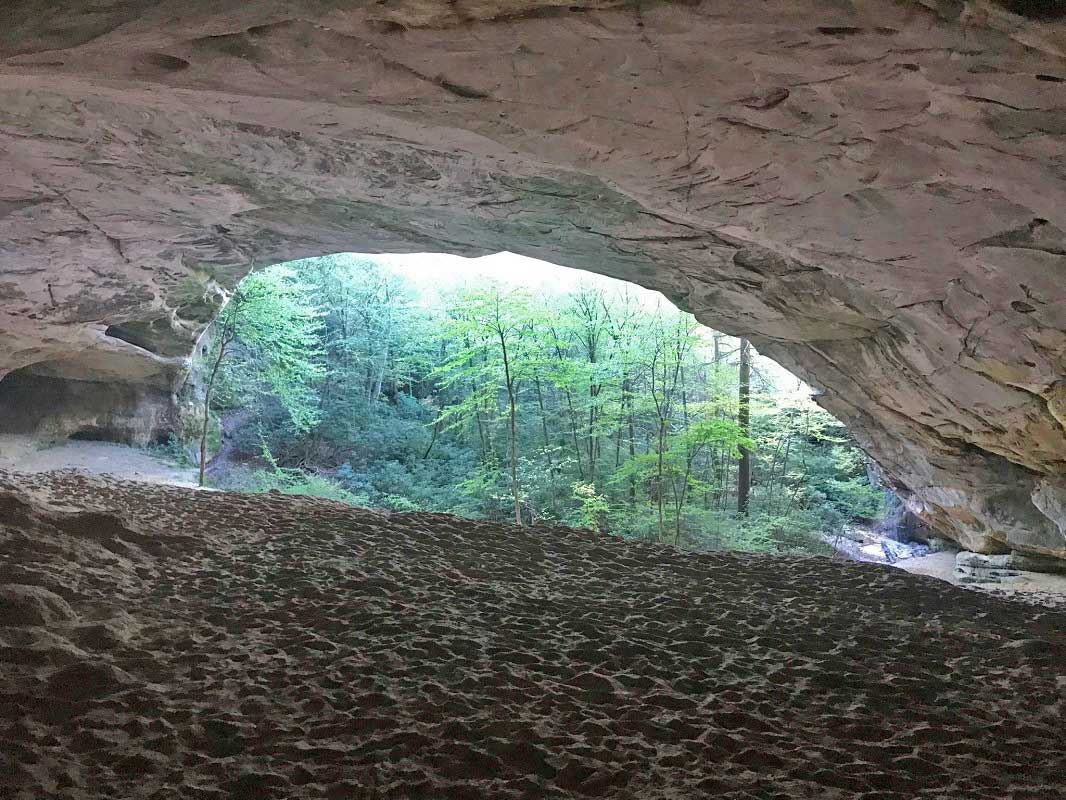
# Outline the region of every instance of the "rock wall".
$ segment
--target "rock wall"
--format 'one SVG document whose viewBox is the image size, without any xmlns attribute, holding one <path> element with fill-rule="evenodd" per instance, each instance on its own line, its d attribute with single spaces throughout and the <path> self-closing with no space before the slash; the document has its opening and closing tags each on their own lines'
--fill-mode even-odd
<svg viewBox="0 0 1066 800">
<path fill-rule="evenodd" d="M 172 386 L 187 354 L 236 281 L 250 269 L 287 259 L 339 251 L 443 251 L 471 256 L 505 249 L 659 288 L 715 328 L 750 335 L 758 348 L 819 387 L 821 403 L 848 424 L 913 510 L 970 550 L 1066 554 L 1066 11 L 1059 3 L 979 0 L 771 0 L 767 2 L 623 3 L 610 0 L 383 0 L 374 3 L 319 0 L 191 3 L 174 0 L 7 0 L 0 45 L 0 370 L 31 368 L 55 378 Z"/>
<path fill-rule="evenodd" d="M 44 439 L 75 439 L 118 442 L 141 446 L 166 440 L 167 434 L 178 427 L 176 397 L 168 390 L 125 382 L 84 381 L 37 374 L 32 367 L 10 373 L 0 384 L 0 433 L 32 433 Z"/>
</svg>

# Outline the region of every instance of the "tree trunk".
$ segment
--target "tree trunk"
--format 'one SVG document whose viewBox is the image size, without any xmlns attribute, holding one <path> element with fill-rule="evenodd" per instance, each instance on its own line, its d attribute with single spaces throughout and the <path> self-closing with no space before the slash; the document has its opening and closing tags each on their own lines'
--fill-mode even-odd
<svg viewBox="0 0 1066 800">
<path fill-rule="evenodd" d="M 550 496 L 551 509 L 554 516 L 557 511 L 556 470 L 551 453 L 551 443 L 540 377 L 535 377 L 534 382 L 536 391 L 541 422 L 542 434 L 544 446 L 544 453 L 550 478 L 551 491 Z"/>
<path fill-rule="evenodd" d="M 550 475 L 555 475 L 555 469 L 551 453 L 551 443 L 549 433 L 541 383 L 540 378 L 536 377 L 534 380 L 541 420 L 542 434 L 545 450 L 545 456 Z"/>
<path fill-rule="evenodd" d="M 428 459 L 431 453 L 439 435 L 442 422 L 442 417 L 440 413 L 434 423 L 433 427 L 431 440 L 427 448 L 422 457 L 423 460 Z"/>
<path fill-rule="evenodd" d="M 214 384 L 235 324 L 228 319 L 223 325 L 223 331 L 220 338 L 219 351 L 211 370 L 205 389 L 203 409 L 203 422 L 201 431 L 199 451 L 199 466 L 198 483 L 201 487 L 205 486 L 205 474 L 207 462 L 207 442 L 209 427 L 210 400 Z M 231 320 L 237 311 L 231 311 Z"/>
<path fill-rule="evenodd" d="M 380 364 L 376 377 L 372 382 L 368 398 L 371 405 L 380 399 L 384 381 L 388 368 L 390 349 L 389 345 L 392 333 L 392 318 L 391 295 L 389 286 L 386 281 L 384 291 L 385 321 L 382 332 L 383 346 Z"/>
<path fill-rule="evenodd" d="M 780 478 L 780 484 L 783 492 L 785 489 L 785 483 L 790 453 L 792 435 L 791 433 L 787 436 L 785 449 L 782 460 Z M 769 513 L 773 514 L 773 497 L 772 491 L 769 500 Z"/>
<path fill-rule="evenodd" d="M 510 444 L 510 456 L 511 476 L 516 524 L 521 525 L 522 523 L 520 492 L 517 474 L 517 445 L 516 422 L 516 403 L 513 383 L 509 382 L 508 387 L 510 410 L 509 428 Z"/>
<path fill-rule="evenodd" d="M 748 436 L 750 432 L 750 389 L 751 367 L 750 344 L 747 338 L 740 338 L 740 346 L 738 404 L 738 425 L 743 435 Z M 737 509 L 740 514 L 748 515 L 751 483 L 751 451 L 746 447 L 742 447 L 737 480 Z"/>
<path fill-rule="evenodd" d="M 767 471 L 766 480 L 765 507 L 769 513 L 772 508 L 775 477 L 778 462 L 778 458 L 781 451 L 781 443 L 779 440 L 776 446 Z"/>
<path fill-rule="evenodd" d="M 573 403 L 572 394 L 569 388 L 565 386 L 564 390 L 567 401 L 570 419 L 571 432 L 574 446 L 579 478 L 580 480 L 584 481 L 585 477 L 582 455 L 582 448 L 580 444 L 575 411 Z"/>
<path fill-rule="evenodd" d="M 372 384 L 368 399 L 371 404 L 375 403 L 380 399 L 382 391 L 384 379 L 386 374 L 389 356 L 389 346 L 386 342 L 381 358 L 381 362 L 375 379 Z"/>
<path fill-rule="evenodd" d="M 683 428 L 687 430 L 689 426 L 688 399 L 685 372 L 682 366 L 679 372 L 680 378 L 682 409 Z"/>
<path fill-rule="evenodd" d="M 632 404 L 630 399 L 627 411 L 628 423 L 629 455 L 631 460 L 635 459 L 636 449 L 634 422 L 632 412 Z M 634 474 L 630 474 L 629 479 L 629 499 L 631 508 L 636 506 L 636 482 Z"/>
<path fill-rule="evenodd" d="M 502 329 L 498 329 L 498 333 L 501 347 L 509 405 L 509 442 L 511 479 L 514 504 L 515 521 L 516 525 L 522 525 L 520 490 L 517 475 L 517 447 L 515 383 L 511 371 L 505 336 Z"/>
<path fill-rule="evenodd" d="M 675 507 L 674 536 L 674 545 L 678 546 L 680 542 L 681 531 L 682 527 L 682 511 L 684 506 L 686 493 L 686 487 L 679 488 L 677 479 L 675 477 L 674 482 L 674 503 Z"/>
<path fill-rule="evenodd" d="M 664 466 L 664 452 L 666 434 L 667 420 L 660 416 L 657 443 L 657 474 L 656 485 L 659 541 L 664 541 L 664 488 L 663 484 Z"/>
</svg>

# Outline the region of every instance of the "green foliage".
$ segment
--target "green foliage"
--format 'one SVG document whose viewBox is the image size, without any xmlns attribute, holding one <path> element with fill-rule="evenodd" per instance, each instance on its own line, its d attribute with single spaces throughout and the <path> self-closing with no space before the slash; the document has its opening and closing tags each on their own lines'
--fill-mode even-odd
<svg viewBox="0 0 1066 800">
<path fill-rule="evenodd" d="M 336 481 L 302 469 L 282 467 L 271 452 L 264 438 L 260 436 L 260 454 L 267 467 L 250 471 L 242 475 L 237 483 L 226 488 L 256 493 L 275 491 L 285 494 L 310 496 L 337 501 L 360 506 L 368 506 L 367 497 L 357 495 L 347 490 Z"/>
<path fill-rule="evenodd" d="M 596 491 L 596 487 L 592 484 L 574 483 L 572 486 L 573 496 L 579 504 L 574 515 L 580 527 L 596 530 L 600 529 L 606 520 L 610 509 L 607 498 Z"/>
<path fill-rule="evenodd" d="M 169 462 L 175 466 L 185 468 L 195 466 L 195 462 L 190 454 L 187 446 L 173 433 L 168 436 L 166 442 L 155 445 L 150 445 L 147 449 L 162 460 Z"/>
<path fill-rule="evenodd" d="M 270 470 L 256 470 L 251 472 L 243 482 L 230 488 L 237 490 L 259 493 L 274 491 L 278 491 L 284 494 L 309 496 L 333 500 L 363 507 L 370 505 L 367 498 L 349 492 L 338 483 L 322 476 L 296 469 L 285 469 L 280 471 Z"/>
<path fill-rule="evenodd" d="M 232 406 L 269 398 L 286 411 L 294 434 L 304 434 L 320 423 L 320 412 L 315 386 L 323 377 L 325 369 L 320 343 L 321 324 L 310 286 L 300 281 L 295 271 L 283 266 L 252 274 L 242 282 L 236 295 L 222 313 L 219 325 L 231 324 L 235 339 L 233 349 L 238 355 L 227 360 L 219 395 L 223 403 Z"/>
<path fill-rule="evenodd" d="M 586 287 L 564 294 L 533 294 L 489 283 L 423 297 L 400 277 L 370 260 L 335 257 L 295 262 L 255 274 L 243 283 L 227 311 L 236 314 L 234 347 L 226 359 L 218 406 L 252 416 L 236 436 L 236 483 L 250 490 L 311 494 L 379 508 L 446 512 L 487 519 L 558 522 L 702 550 L 733 549 L 757 552 L 820 552 L 822 534 L 881 513 L 882 493 L 867 479 L 865 459 L 840 424 L 811 401 L 809 391 L 755 358 L 748 431 L 738 424 L 737 340 L 699 326 L 690 315 L 631 293 Z M 737 465 L 742 447 L 752 453 L 752 488 L 747 516 L 735 514 Z"/>
</svg>

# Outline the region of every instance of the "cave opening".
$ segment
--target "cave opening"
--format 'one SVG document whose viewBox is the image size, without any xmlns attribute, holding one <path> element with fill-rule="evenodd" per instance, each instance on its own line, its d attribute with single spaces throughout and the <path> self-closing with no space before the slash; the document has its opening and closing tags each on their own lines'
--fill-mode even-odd
<svg viewBox="0 0 1066 800">
<path fill-rule="evenodd" d="M 97 427 L 88 426 L 80 428 L 69 435 L 68 439 L 72 441 L 84 441 L 91 442 L 110 441 L 108 431 Z"/>
<path fill-rule="evenodd" d="M 895 2 L 601 3 L 318 2 L 6 0 L 0 49 L 0 427 L 19 428 L 14 475 L 0 462 L 0 747 L 5 755 L 0 797 L 452 798 L 929 797 L 1063 797 L 1064 580 L 1066 553 L 1066 129 L 1062 121 L 1066 6 L 1054 0 L 899 0 Z M 351 250 L 482 254 L 507 249 L 657 288 L 700 321 L 751 341 L 700 329 L 681 310 L 583 289 L 477 280 L 426 300 L 456 267 L 439 255 L 430 279 L 371 279 L 388 259 L 348 276 L 283 261 Z M 870 526 L 880 493 L 852 439 L 873 456 L 910 507 L 966 551 L 905 560 L 902 570 L 801 556 Z M 28 466 L 100 468 L 117 455 L 125 482 Z M 782 377 L 760 356 L 771 356 L 821 393 Z"/>
<path fill-rule="evenodd" d="M 41 448 L 61 445 L 64 441 L 111 443 L 143 448 L 167 441 L 175 432 L 180 416 L 176 401 L 175 386 L 186 359 L 166 359 L 166 371 L 157 370 L 157 361 L 151 353 L 136 348 L 140 354 L 123 349 L 93 360 L 83 357 L 41 361 L 10 371 L 0 379 L 0 465 L 15 466 L 19 450 L 10 441 L 36 441 Z"/>
<path fill-rule="evenodd" d="M 429 511 L 517 524 L 560 524 L 701 549 L 831 553 L 875 540 L 889 494 L 844 426 L 813 402 L 811 388 L 743 339 L 708 328 L 655 292 L 633 284 L 508 253 L 475 259 L 435 254 L 376 256 L 341 254 L 276 265 L 245 277 L 198 346 L 191 367 L 193 433 L 176 448 L 193 464 L 205 455 L 204 483 L 226 490 L 314 495 L 390 511 Z M 874 561 L 892 556 L 878 549 Z"/>
</svg>

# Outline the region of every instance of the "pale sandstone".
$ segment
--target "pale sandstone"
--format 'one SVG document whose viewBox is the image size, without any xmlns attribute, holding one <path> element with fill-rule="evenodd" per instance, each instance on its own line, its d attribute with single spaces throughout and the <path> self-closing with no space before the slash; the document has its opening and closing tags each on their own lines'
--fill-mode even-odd
<svg viewBox="0 0 1066 800">
<path fill-rule="evenodd" d="M 638 282 L 663 291 L 711 326 L 739 334 L 822 390 L 819 402 L 847 423 L 915 511 L 970 550 L 1066 555 L 1057 482 L 1066 471 L 1066 203 L 1066 27 L 1057 4 L 862 0 L 637 5 L 588 0 L 406 0 L 387 3 L 212 2 L 50 3 L 8 0 L 0 41 L 0 372 L 15 370 L 8 393 L 41 378 L 78 381 L 68 403 L 17 424 L 64 434 L 81 426 L 80 406 L 144 396 L 153 427 L 165 424 L 193 344 L 241 275 L 272 262 L 338 251 L 487 253 L 505 249 Z M 95 416 L 90 425 L 138 441 L 153 434 L 123 409 L 115 422 Z M 103 382 L 130 390 L 85 388 Z"/>
</svg>

